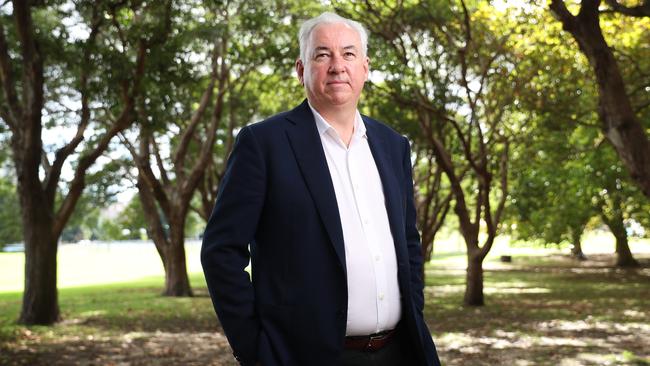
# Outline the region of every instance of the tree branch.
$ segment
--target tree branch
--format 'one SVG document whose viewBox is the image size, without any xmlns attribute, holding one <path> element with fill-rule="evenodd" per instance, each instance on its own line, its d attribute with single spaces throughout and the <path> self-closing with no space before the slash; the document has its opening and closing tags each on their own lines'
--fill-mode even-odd
<svg viewBox="0 0 650 366">
<path fill-rule="evenodd" d="M 54 195 L 59 182 L 62 168 L 65 162 L 68 158 L 77 148 L 84 139 L 84 133 L 87 127 L 90 123 L 90 118 L 88 82 L 90 72 L 92 68 L 91 59 L 92 48 L 99 32 L 99 28 L 102 24 L 103 18 L 97 8 L 98 7 L 94 7 L 90 34 L 84 45 L 83 59 L 80 74 L 81 114 L 79 123 L 74 137 L 66 144 L 55 152 L 55 159 L 51 168 L 46 170 L 47 174 L 44 183 L 46 195 Z"/>
<path fill-rule="evenodd" d="M 561 22 L 565 30 L 576 29 L 576 21 L 575 16 L 570 13 L 565 4 L 563 0 L 552 0 L 549 7 L 552 11 Z"/>
<path fill-rule="evenodd" d="M 506 200 L 508 193 L 508 171 L 509 149 L 509 143 L 505 140 L 504 146 L 504 150 L 501 156 L 500 165 L 501 181 L 500 179 L 501 191 L 501 197 L 499 202 L 494 216 L 494 220 L 495 226 L 501 221 L 501 217 L 504 209 Z"/>
<path fill-rule="evenodd" d="M 173 156 L 173 163 L 176 168 L 175 170 L 178 176 L 184 175 L 184 163 L 186 154 L 192 137 L 206 110 L 212 98 L 215 85 L 218 74 L 217 70 L 218 60 L 220 54 L 218 45 L 215 44 L 212 54 L 212 70 L 209 83 L 201 98 L 197 109 L 192 116 L 188 127 L 182 133 L 178 147 Z"/>
<path fill-rule="evenodd" d="M 13 73 L 11 65 L 11 59 L 8 52 L 8 47 L 5 36 L 4 25 L 0 22 L 0 80 L 9 107 L 4 113 L 3 119 L 5 119 L 11 130 L 15 133 L 18 127 L 18 122 L 23 114 L 21 105 L 18 99 L 15 87 L 15 82 L 13 78 Z"/>
<path fill-rule="evenodd" d="M 41 158 L 41 164 L 47 176 L 51 170 L 51 165 L 46 153 L 44 149 L 42 149 Z"/>
<path fill-rule="evenodd" d="M 149 161 L 150 152 L 149 151 L 149 137 L 144 129 L 141 128 L 139 140 L 140 144 L 140 153 L 137 152 L 135 148 L 125 136 L 120 136 L 123 144 L 130 152 L 138 169 L 138 185 L 145 184 L 147 188 L 152 192 L 155 199 L 159 204 L 167 217 L 170 212 L 171 208 L 168 196 L 163 187 L 155 176 L 152 170 Z"/>
<path fill-rule="evenodd" d="M 166 186 L 170 184 L 170 180 L 168 176 L 167 171 L 165 168 L 161 154 L 157 143 L 155 137 L 152 137 L 153 142 L 151 145 L 153 149 L 153 153 L 160 175 L 163 185 Z"/>
<path fill-rule="evenodd" d="M 650 17 L 650 1 L 647 0 L 639 5 L 631 7 L 620 4 L 617 0 L 605 0 L 605 2 L 611 9 L 614 12 L 629 16 L 636 17 Z"/>
<path fill-rule="evenodd" d="M 216 139 L 216 133 L 221 123 L 224 106 L 224 97 L 230 83 L 230 71 L 226 61 L 222 56 L 219 74 L 219 81 L 218 88 L 219 92 L 217 95 L 215 105 L 211 119 L 211 122 L 206 134 L 206 140 L 202 146 L 196 164 L 192 169 L 180 193 L 180 194 L 188 203 L 194 191 L 198 185 L 205 171 L 205 168 L 210 161 L 210 156 L 212 155 L 214 143 Z M 225 34 L 221 42 L 221 54 L 225 55 L 227 52 L 229 34 Z"/>
<path fill-rule="evenodd" d="M 142 205 L 145 218 L 147 225 L 147 232 L 149 237 L 153 239 L 154 243 L 159 254 L 163 260 L 163 266 L 167 265 L 166 264 L 167 253 L 161 245 L 169 246 L 168 236 L 166 234 L 156 207 L 155 193 L 151 192 L 149 184 L 144 181 L 144 175 L 138 174 L 137 186 L 139 194 L 139 198 Z"/>
<path fill-rule="evenodd" d="M 96 144 L 94 149 L 80 158 L 75 173 L 73 180 L 70 184 L 69 191 L 56 214 L 53 226 L 53 230 L 55 234 L 60 234 L 72 213 L 81 194 L 86 184 L 85 179 L 86 171 L 96 160 L 100 156 L 104 153 L 113 137 L 127 128 L 135 121 L 135 104 L 136 98 L 140 90 L 140 86 L 145 70 L 145 62 L 147 54 L 147 48 L 144 40 L 139 40 L 135 66 L 130 89 L 126 84 L 122 86 L 123 92 L 124 107 L 120 115 L 110 129 L 104 133 Z"/>
</svg>

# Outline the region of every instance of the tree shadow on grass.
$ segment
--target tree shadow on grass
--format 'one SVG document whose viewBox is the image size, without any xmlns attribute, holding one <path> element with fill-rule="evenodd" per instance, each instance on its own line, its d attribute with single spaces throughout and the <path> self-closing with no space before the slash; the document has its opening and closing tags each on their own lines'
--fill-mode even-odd
<svg viewBox="0 0 650 366">
<path fill-rule="evenodd" d="M 226 339 L 221 333 L 213 332 L 206 333 L 198 332 L 170 333 L 166 332 L 130 332 L 114 336 L 103 336 L 99 338 L 88 336 L 84 338 L 76 336 L 67 336 L 36 343 L 28 342 L 22 342 L 7 348 L 0 346 L 0 364 L 9 366 L 18 365 L 51 366 L 88 365 L 167 365 L 171 366 L 182 365 L 192 365 L 233 366 L 237 364 L 230 352 Z"/>
<path fill-rule="evenodd" d="M 465 280 L 450 279 L 440 267 L 432 271 L 428 279 L 426 316 L 445 365 L 650 365 L 650 309 L 646 300 L 650 297 L 650 278 L 647 273 L 648 258 L 640 259 L 644 266 L 635 270 L 619 270 L 609 265 L 611 258 L 601 258 L 600 263 L 586 265 L 577 262 L 573 266 L 565 261 L 549 261 L 540 266 L 539 258 L 533 258 L 536 265 L 527 266 L 525 257 L 519 260 L 520 265 L 500 266 L 485 271 L 486 307 L 468 307 L 461 305 Z"/>
<path fill-rule="evenodd" d="M 60 305 L 63 320 L 51 327 L 26 327 L 15 324 L 20 305 L 21 293 L 1 294 L 0 299 L 0 350 L 0 365 L 205 365 L 236 365 L 229 346 L 215 315 L 205 284 L 194 287 L 195 296 L 190 298 L 161 297 L 160 278 L 125 283 L 60 289 L 59 294 Z"/>
</svg>

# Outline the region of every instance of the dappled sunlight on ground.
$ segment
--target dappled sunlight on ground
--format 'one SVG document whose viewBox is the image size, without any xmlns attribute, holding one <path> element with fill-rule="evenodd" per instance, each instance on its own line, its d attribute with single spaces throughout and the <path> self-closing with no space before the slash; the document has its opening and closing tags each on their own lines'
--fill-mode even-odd
<svg viewBox="0 0 650 366">
<path fill-rule="evenodd" d="M 643 346 L 650 344 L 650 325 L 639 323 L 621 324 L 586 320 L 573 322 L 563 321 L 540 322 L 536 326 L 538 333 L 524 333 L 499 329 L 493 330 L 487 335 L 472 331 L 446 333 L 436 337 L 437 347 L 447 355 L 447 365 L 489 365 L 497 362 L 506 365 L 644 365 L 650 360 L 650 350 Z M 629 352 L 630 345 L 639 345 L 633 352 Z M 636 356 L 629 357 L 631 364 L 626 361 L 625 353 Z M 537 358 L 547 361 L 543 363 L 534 362 Z"/>
<path fill-rule="evenodd" d="M 178 365 L 209 366 L 233 366 L 238 365 L 232 356 L 225 336 L 217 332 L 181 332 L 177 333 L 156 331 L 154 332 L 131 332 L 111 336 L 77 335 L 68 335 L 42 341 L 37 337 L 25 338 L 6 349 L 0 349 L 8 358 L 0 358 L 2 365 L 66 366 L 71 365 L 119 365 L 123 366 L 138 365 L 157 365 L 174 366 Z M 35 353 L 34 342 L 40 342 L 45 344 Z"/>
<path fill-rule="evenodd" d="M 564 366 L 609 365 L 650 366 L 650 360 L 650 282 L 650 256 L 643 254 L 636 256 L 641 264 L 641 268 L 623 269 L 614 267 L 613 254 L 591 253 L 588 261 L 582 262 L 560 253 L 552 252 L 544 256 L 513 256 L 511 263 L 504 263 L 495 258 L 486 260 L 484 268 L 484 290 L 486 306 L 474 307 L 462 305 L 465 283 L 464 269 L 466 264 L 464 253 L 440 255 L 441 259 L 432 261 L 426 272 L 428 279 L 424 295 L 429 299 L 434 299 L 433 303 L 427 303 L 426 313 L 430 314 L 430 326 L 444 365 L 451 366 L 513 365 L 517 366 L 540 365 Z"/>
<path fill-rule="evenodd" d="M 446 348 L 456 350 L 461 353 L 477 354 L 483 352 L 485 347 L 489 347 L 493 349 L 509 349 L 513 348 L 524 349 L 542 346 L 585 347 L 590 340 L 568 338 L 564 337 L 550 337 L 542 336 L 538 337 L 500 330 L 495 330 L 492 336 L 473 336 L 467 333 L 448 333 L 438 338 L 437 340 L 441 348 Z"/>
<path fill-rule="evenodd" d="M 440 286 L 426 286 L 424 290 L 425 293 L 425 297 L 436 296 L 447 294 L 455 294 L 459 292 L 464 290 L 465 286 L 463 285 L 444 285 Z"/>
<path fill-rule="evenodd" d="M 541 322 L 536 325 L 537 329 L 543 331 L 588 331 L 599 330 L 607 333 L 614 332 L 632 333 L 633 332 L 643 338 L 650 336 L 650 324 L 630 322 L 628 323 L 618 323 L 594 320 L 594 318 L 589 316 L 584 320 L 573 321 L 559 320 L 553 320 L 546 322 Z M 650 342 L 646 343 L 650 345 Z"/>
<path fill-rule="evenodd" d="M 487 286 L 483 289 L 485 294 L 517 294 L 521 293 L 534 294 L 542 294 L 551 292 L 551 290 L 547 288 L 535 287 L 529 287 L 523 286 L 519 287 L 515 286 Z M 466 285 L 443 285 L 441 286 L 427 286 L 425 289 L 425 294 L 431 296 L 435 295 L 439 296 L 440 295 L 456 293 L 464 291 Z"/>
<path fill-rule="evenodd" d="M 552 291 L 546 288 L 536 287 L 504 287 L 500 288 L 496 287 L 484 287 L 484 294 L 525 294 L 523 293 L 530 294 L 539 294 L 548 293 Z"/>
</svg>

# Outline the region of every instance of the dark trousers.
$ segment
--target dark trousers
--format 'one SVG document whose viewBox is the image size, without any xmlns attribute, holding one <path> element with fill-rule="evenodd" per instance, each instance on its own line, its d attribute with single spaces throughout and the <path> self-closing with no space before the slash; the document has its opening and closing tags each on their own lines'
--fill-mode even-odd
<svg viewBox="0 0 650 366">
<path fill-rule="evenodd" d="M 365 351 L 344 349 L 340 361 L 340 366 L 400 366 L 419 365 L 419 362 L 407 333 L 398 327 L 395 336 L 390 340 L 388 344 L 378 351 Z"/>
</svg>

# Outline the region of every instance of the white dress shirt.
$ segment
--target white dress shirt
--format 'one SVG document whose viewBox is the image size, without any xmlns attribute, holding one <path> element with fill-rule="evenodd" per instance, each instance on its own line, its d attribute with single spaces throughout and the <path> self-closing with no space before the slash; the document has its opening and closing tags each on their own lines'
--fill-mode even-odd
<svg viewBox="0 0 650 366">
<path fill-rule="evenodd" d="M 345 145 L 335 129 L 310 105 L 320 136 L 333 184 L 339 211 L 344 241 L 347 273 L 348 299 L 346 336 L 366 335 L 392 329 L 396 326 L 401 316 L 400 292 L 398 283 L 396 258 L 393 238 L 390 230 L 382 184 L 377 168 L 368 143 L 365 126 L 358 111 L 355 118 L 353 134 L 349 146 Z"/>
</svg>

